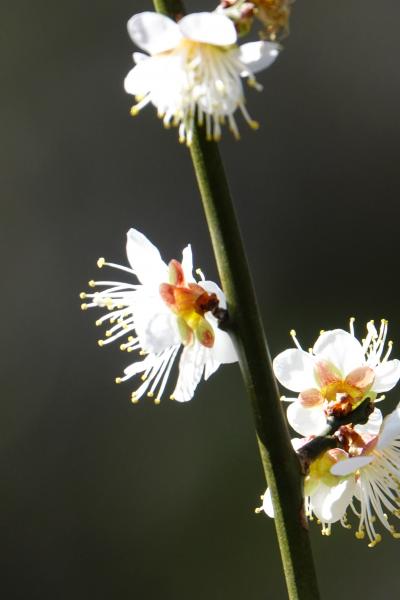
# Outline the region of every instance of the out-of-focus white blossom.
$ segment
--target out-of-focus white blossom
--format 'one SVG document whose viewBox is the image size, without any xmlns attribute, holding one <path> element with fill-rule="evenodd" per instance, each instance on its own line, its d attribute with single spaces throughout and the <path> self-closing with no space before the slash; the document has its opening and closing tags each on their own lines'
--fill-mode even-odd
<svg viewBox="0 0 400 600">
<path fill-rule="evenodd" d="M 134 115 L 151 102 L 165 126 L 179 126 L 179 141 L 191 144 L 195 122 L 205 125 L 207 139 L 220 140 L 222 127 L 225 122 L 237 139 L 239 134 L 234 114 L 239 108 L 250 127 L 257 128 L 258 124 L 250 117 L 246 108 L 243 87 L 241 79 L 246 77 L 250 86 L 258 90 L 262 89 L 255 79 L 254 74 L 272 65 L 279 52 L 279 44 L 261 41 L 237 45 L 237 33 L 231 20 L 220 14 L 207 12 L 193 13 L 182 18 L 178 23 L 163 15 L 152 12 L 144 12 L 133 16 L 128 23 L 128 31 L 134 43 L 146 53 L 134 53 L 133 57 L 136 65 L 125 78 L 125 90 L 136 97 L 137 101 L 130 112 Z"/>
</svg>

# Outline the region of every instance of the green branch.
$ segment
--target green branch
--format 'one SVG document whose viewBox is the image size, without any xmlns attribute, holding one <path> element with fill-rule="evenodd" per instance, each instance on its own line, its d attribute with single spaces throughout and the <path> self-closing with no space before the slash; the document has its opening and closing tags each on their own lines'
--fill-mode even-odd
<svg viewBox="0 0 400 600">
<path fill-rule="evenodd" d="M 204 130 L 196 128 L 190 150 L 213 246 L 222 285 L 227 299 L 229 314 L 229 325 L 238 351 L 241 370 L 252 404 L 261 458 L 274 506 L 276 529 L 290 600 L 318 600 L 319 594 L 304 513 L 302 490 L 303 484 L 299 461 L 292 448 L 288 430 L 273 372 L 268 348 L 237 220 L 217 144 L 205 140 Z M 172 17 L 185 13 L 182 3 L 176 0 L 153 0 L 156 10 Z M 266 563 L 266 576 L 268 576 L 268 567 Z"/>
<path fill-rule="evenodd" d="M 290 600 L 316 600 L 319 596 L 309 540 L 304 521 L 302 487 L 302 476 L 299 462 L 292 448 L 288 430 L 273 372 L 268 348 L 240 233 L 217 145 L 213 142 L 206 141 L 202 131 L 196 131 L 191 148 L 191 153 L 223 288 L 227 298 L 230 326 L 239 355 L 242 374 L 252 403 L 261 458 L 274 505 L 276 527 Z"/>
<path fill-rule="evenodd" d="M 155 8 L 157 12 L 164 14 L 173 18 L 177 15 L 185 14 L 185 10 L 183 4 L 180 0 L 154 0 L 153 3 Z"/>
</svg>

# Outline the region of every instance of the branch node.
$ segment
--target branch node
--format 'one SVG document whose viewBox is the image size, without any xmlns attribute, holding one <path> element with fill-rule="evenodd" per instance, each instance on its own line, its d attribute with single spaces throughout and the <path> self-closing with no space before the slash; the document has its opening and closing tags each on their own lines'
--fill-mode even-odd
<svg viewBox="0 0 400 600">
<path fill-rule="evenodd" d="M 319 457 L 323 453 L 338 446 L 338 440 L 331 436 L 317 436 L 304 445 L 297 451 L 297 455 L 300 462 L 301 471 L 304 476 L 308 474 L 311 463 Z"/>
<path fill-rule="evenodd" d="M 226 331 L 230 329 L 231 323 L 230 317 L 227 309 L 221 308 L 222 307 L 217 307 L 211 311 L 213 315 L 217 320 L 219 329 Z"/>
</svg>

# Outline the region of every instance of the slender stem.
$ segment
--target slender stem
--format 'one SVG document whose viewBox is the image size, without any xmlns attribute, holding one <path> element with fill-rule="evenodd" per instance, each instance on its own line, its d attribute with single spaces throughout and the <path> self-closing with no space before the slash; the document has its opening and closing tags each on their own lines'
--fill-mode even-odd
<svg viewBox="0 0 400 600">
<path fill-rule="evenodd" d="M 241 370 L 252 404 L 260 453 L 266 477 L 271 493 L 274 508 L 276 529 L 290 600 L 318 600 L 319 594 L 304 511 L 302 488 L 302 476 L 299 461 L 292 449 L 289 434 L 273 372 L 268 348 L 237 220 L 217 144 L 206 141 L 203 130 L 196 129 L 191 147 L 191 154 L 222 284 L 228 303 L 230 329 L 238 351 Z M 177 0 L 154 0 L 155 9 L 172 17 L 185 12 L 182 3 Z"/>
<path fill-rule="evenodd" d="M 153 3 L 156 10 L 158 12 L 174 18 L 178 15 L 181 15 L 185 13 L 185 9 L 181 0 L 153 0 Z"/>
<path fill-rule="evenodd" d="M 230 326 L 239 355 L 242 373 L 252 403 L 261 458 L 273 501 L 276 527 L 290 600 L 314 600 L 319 597 L 308 533 L 306 529 L 302 491 L 302 476 L 298 459 L 293 451 L 274 376 L 269 352 L 235 213 L 217 146 L 214 142 L 205 141 L 203 131 L 197 131 L 194 136 L 191 153 L 204 207 L 223 288 L 227 298 Z"/>
</svg>

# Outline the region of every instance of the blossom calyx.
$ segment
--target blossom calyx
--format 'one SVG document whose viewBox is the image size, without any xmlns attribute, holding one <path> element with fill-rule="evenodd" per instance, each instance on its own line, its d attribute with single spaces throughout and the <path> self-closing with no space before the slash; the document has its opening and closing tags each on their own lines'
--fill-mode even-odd
<svg viewBox="0 0 400 600">
<path fill-rule="evenodd" d="M 215 337 L 212 325 L 204 318 L 205 313 L 211 312 L 218 307 L 219 303 L 218 296 L 214 293 L 209 293 L 197 283 L 186 283 L 183 270 L 181 264 L 174 259 L 169 264 L 170 283 L 164 283 L 160 284 L 160 295 L 168 307 L 177 315 L 179 332 L 181 336 L 182 343 L 185 345 L 191 344 L 193 333 L 202 345 L 208 348 L 212 348 L 215 341 Z"/>
</svg>

